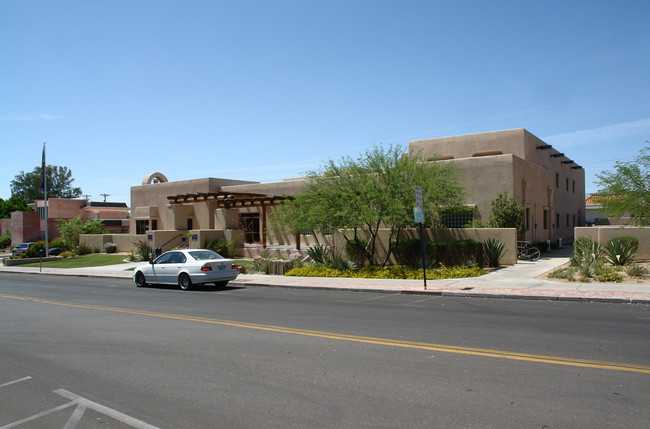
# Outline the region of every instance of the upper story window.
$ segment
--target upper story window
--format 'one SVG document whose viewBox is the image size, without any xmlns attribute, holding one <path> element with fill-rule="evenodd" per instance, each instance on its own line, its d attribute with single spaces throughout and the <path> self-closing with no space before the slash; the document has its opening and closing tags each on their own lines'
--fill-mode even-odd
<svg viewBox="0 0 650 429">
<path fill-rule="evenodd" d="M 569 178 L 566 178 L 566 191 L 569 191 Z"/>
<path fill-rule="evenodd" d="M 556 173 L 556 188 L 559 188 L 559 180 L 560 176 L 559 173 Z"/>
</svg>

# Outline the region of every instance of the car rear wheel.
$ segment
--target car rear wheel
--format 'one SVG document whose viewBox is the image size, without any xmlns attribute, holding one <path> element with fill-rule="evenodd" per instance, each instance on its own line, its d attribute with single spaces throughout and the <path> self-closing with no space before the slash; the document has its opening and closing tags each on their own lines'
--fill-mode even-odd
<svg viewBox="0 0 650 429">
<path fill-rule="evenodd" d="M 137 272 L 135 278 L 135 282 L 137 287 L 143 287 L 147 285 L 146 280 L 144 274 L 141 272 Z"/>
<path fill-rule="evenodd" d="M 180 289 L 184 290 L 188 290 L 192 285 L 191 279 L 189 275 L 185 273 L 182 273 L 179 277 L 178 282 Z"/>
</svg>

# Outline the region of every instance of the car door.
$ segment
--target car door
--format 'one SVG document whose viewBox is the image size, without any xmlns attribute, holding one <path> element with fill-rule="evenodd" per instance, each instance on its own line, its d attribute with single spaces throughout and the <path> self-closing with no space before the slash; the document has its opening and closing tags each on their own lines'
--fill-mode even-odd
<svg viewBox="0 0 650 429">
<path fill-rule="evenodd" d="M 186 261 L 185 255 L 181 252 L 176 251 L 174 252 L 170 252 L 170 258 L 168 264 L 165 265 L 165 274 L 166 278 L 165 282 L 170 283 L 176 283 L 178 280 L 178 276 L 180 272 L 183 268 Z"/>
<path fill-rule="evenodd" d="M 152 273 L 149 281 L 153 283 L 169 283 L 168 277 L 170 276 L 166 273 L 170 270 L 167 270 L 173 252 L 168 252 L 163 254 L 154 260 L 151 266 Z"/>
</svg>

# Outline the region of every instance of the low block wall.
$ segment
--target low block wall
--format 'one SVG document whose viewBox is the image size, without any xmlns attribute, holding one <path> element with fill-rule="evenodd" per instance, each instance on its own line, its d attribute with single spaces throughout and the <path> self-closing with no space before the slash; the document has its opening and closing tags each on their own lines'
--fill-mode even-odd
<svg viewBox="0 0 650 429">
<path fill-rule="evenodd" d="M 613 238 L 624 236 L 631 236 L 639 239 L 639 248 L 637 252 L 636 260 L 650 260 L 650 227 L 616 226 L 597 226 L 593 227 L 575 227 L 575 238 L 587 237 L 603 245 Z"/>
<path fill-rule="evenodd" d="M 423 240 L 428 241 L 444 241 L 448 243 L 459 240 L 470 239 L 483 242 L 489 238 L 495 239 L 501 241 L 505 246 L 504 254 L 500 260 L 500 265 L 514 265 L 517 261 L 517 237 L 515 228 L 451 228 L 449 229 L 427 229 L 423 230 Z M 377 263 L 385 257 L 388 248 L 387 246 L 389 234 L 389 230 L 380 230 L 377 242 L 376 259 Z M 419 229 L 409 229 L 402 232 L 401 238 L 419 238 Z M 338 238 L 335 244 L 337 246 L 345 246 L 344 238 Z M 396 263 L 391 254 L 390 262 L 392 265 Z M 352 237 L 352 233 L 348 233 L 348 237 Z"/>
<path fill-rule="evenodd" d="M 14 266 L 27 264 L 34 263 L 39 263 L 41 260 L 41 258 L 19 258 L 15 259 L 6 258 L 2 259 L 4 266 Z M 55 260 L 64 259 L 59 256 L 50 256 L 48 257 L 43 257 L 42 262 L 54 261 Z"/>
</svg>

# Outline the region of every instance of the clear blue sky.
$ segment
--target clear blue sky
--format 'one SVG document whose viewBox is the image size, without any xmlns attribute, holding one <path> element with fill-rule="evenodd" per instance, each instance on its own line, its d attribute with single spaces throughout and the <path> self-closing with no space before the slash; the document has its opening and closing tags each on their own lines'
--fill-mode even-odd
<svg viewBox="0 0 650 429">
<path fill-rule="evenodd" d="M 596 191 L 595 174 L 613 167 L 615 160 L 631 160 L 650 138 L 650 1 L 635 1 L 364 1 L 358 0 L 188 1 L 65 1 L 4 0 L 0 2 L 0 198 L 10 198 L 10 181 L 21 171 L 32 171 L 40 162 L 43 142 L 47 142 L 47 163 L 71 168 L 75 182 L 92 200 L 129 201 L 130 186 L 139 184 L 147 174 L 159 170 L 171 180 L 217 177 L 267 182 L 298 176 L 328 160 L 358 154 L 378 143 L 406 145 L 411 140 L 523 127 L 565 153 L 586 169 L 587 193 Z"/>
</svg>

